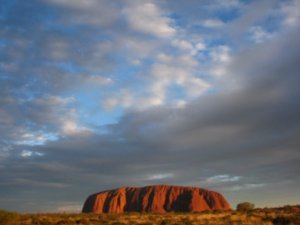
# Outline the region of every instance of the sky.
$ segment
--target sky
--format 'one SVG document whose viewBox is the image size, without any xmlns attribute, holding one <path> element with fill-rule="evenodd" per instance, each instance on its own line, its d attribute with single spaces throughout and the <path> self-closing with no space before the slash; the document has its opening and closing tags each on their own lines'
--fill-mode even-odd
<svg viewBox="0 0 300 225">
<path fill-rule="evenodd" d="M 96 192 L 126 186 L 142 186 L 160 184 L 195 186 L 217 191 L 225 196 L 234 209 L 238 202 L 250 201 L 260 208 L 300 203 L 300 119 L 300 0 L 271 0 L 253 1 L 231 0 L 114 0 L 1 0 L 0 15 L 0 208 L 20 212 L 47 212 L 80 211 L 87 196 Z"/>
</svg>

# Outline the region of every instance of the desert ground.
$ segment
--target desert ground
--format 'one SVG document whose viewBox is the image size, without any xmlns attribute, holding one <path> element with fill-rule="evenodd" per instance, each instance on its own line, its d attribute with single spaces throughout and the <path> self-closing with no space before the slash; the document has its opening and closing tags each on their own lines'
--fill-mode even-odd
<svg viewBox="0 0 300 225">
<path fill-rule="evenodd" d="M 7 212 L 2 210 L 0 213 L 0 225 L 76 225 L 92 225 L 96 224 L 111 225 L 187 225 L 296 225 L 300 224 L 300 205 L 295 206 L 287 206 L 276 208 L 269 208 L 257 209 L 246 211 L 238 211 L 234 210 L 226 211 L 210 211 L 198 213 L 169 213 L 163 214 L 141 213 L 106 214 L 80 213 L 76 214 L 64 213 L 50 213 L 28 214 L 22 214 Z"/>
</svg>

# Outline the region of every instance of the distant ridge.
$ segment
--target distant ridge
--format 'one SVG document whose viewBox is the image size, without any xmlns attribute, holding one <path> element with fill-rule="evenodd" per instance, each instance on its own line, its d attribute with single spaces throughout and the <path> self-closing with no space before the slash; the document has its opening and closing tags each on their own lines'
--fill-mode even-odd
<svg viewBox="0 0 300 225">
<path fill-rule="evenodd" d="M 83 207 L 82 212 L 105 213 L 141 212 L 153 212 L 157 213 L 176 212 L 199 212 L 207 210 L 216 210 L 214 209 L 226 210 L 230 210 L 230 205 L 222 195 L 216 192 L 194 187 L 188 187 L 168 185 L 152 185 L 154 186 L 136 187 L 124 187 L 112 190 L 104 191 L 90 195 L 86 200 Z"/>
</svg>

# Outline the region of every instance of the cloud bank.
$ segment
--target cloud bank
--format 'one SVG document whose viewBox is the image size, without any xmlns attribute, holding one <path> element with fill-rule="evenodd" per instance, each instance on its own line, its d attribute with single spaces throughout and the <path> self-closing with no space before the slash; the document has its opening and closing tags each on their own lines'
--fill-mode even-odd
<svg viewBox="0 0 300 225">
<path fill-rule="evenodd" d="M 260 206 L 297 203 L 299 196 L 299 170 L 300 100 L 299 29 L 297 5 L 299 1 L 270 1 L 243 3 L 236 0 L 222 6 L 219 1 L 207 1 L 200 5 L 196 0 L 185 4 L 180 1 L 135 1 L 113 2 L 92 0 L 82 1 L 31 0 L 27 1 L 4 1 L 0 19 L 2 29 L 0 33 L 0 133 L 0 182 L 1 208 L 22 211 L 75 211 L 79 209 L 86 196 L 96 191 L 124 186 L 136 186 L 166 183 L 170 184 L 200 186 L 222 192 L 233 205 L 241 201 L 251 201 Z"/>
</svg>

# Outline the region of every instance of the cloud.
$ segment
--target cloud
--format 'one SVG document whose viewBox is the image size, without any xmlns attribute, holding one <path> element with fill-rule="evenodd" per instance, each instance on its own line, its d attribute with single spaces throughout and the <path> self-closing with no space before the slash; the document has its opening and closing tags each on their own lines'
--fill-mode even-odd
<svg viewBox="0 0 300 225">
<path fill-rule="evenodd" d="M 264 30 L 259 26 L 255 26 L 250 28 L 250 32 L 252 35 L 251 39 L 252 38 L 256 43 L 261 43 L 273 37 L 273 35 L 272 34 L 267 32 Z"/>
<path fill-rule="evenodd" d="M 200 51 L 206 50 L 205 49 L 206 47 L 204 42 L 202 41 L 197 40 L 197 42 L 196 43 L 192 43 L 186 40 L 182 39 L 175 39 L 172 41 L 172 45 L 177 48 L 183 51 L 183 52 L 187 52 L 191 54 L 190 55 L 194 56 Z"/>
<path fill-rule="evenodd" d="M 171 55 L 159 54 L 158 58 L 160 62 L 154 65 L 151 69 L 151 74 L 155 79 L 153 85 L 153 92 L 158 95 L 162 97 L 162 101 L 165 96 L 166 91 L 168 86 L 173 84 L 181 86 L 185 90 L 188 95 L 193 96 L 198 96 L 202 94 L 209 88 L 210 84 L 196 75 L 195 68 L 197 67 L 197 63 L 194 58 L 188 55 L 184 55 L 177 57 L 169 56 Z"/>
<path fill-rule="evenodd" d="M 27 131 L 23 131 L 23 133 L 19 133 L 18 141 L 15 142 L 15 144 L 20 145 L 28 145 L 30 146 L 41 145 L 45 144 L 46 143 L 44 142 L 57 140 L 57 134 L 51 133 L 42 133 L 44 132 L 36 133 L 31 133 Z"/>
<path fill-rule="evenodd" d="M 281 8 L 280 10 L 284 17 L 283 21 L 283 25 L 290 26 L 299 26 L 300 12 L 299 8 L 300 6 L 300 1 L 298 0 L 293 0 L 291 1 L 285 2 L 281 4 Z"/>
<path fill-rule="evenodd" d="M 234 36 L 236 39 L 236 41 L 241 41 L 240 38 L 242 37 L 249 27 L 254 26 L 262 21 L 264 21 L 271 13 L 272 15 L 272 10 L 269 10 L 274 8 L 276 4 L 276 1 L 271 1 L 265 0 L 267 1 L 255 1 L 247 3 L 240 3 L 238 7 L 238 12 L 242 14 L 241 15 L 240 17 L 236 17 L 232 20 L 227 23 L 228 25 L 224 31 L 227 34 L 233 38 Z"/>
<path fill-rule="evenodd" d="M 211 49 L 209 54 L 212 62 L 212 66 L 208 69 L 208 73 L 212 75 L 213 76 L 219 77 L 228 75 L 229 71 L 228 72 L 227 68 L 230 63 L 232 59 L 231 54 L 231 50 L 228 46 L 224 45 L 219 45 L 221 46 L 216 46 Z"/>
<path fill-rule="evenodd" d="M 144 79 L 148 82 L 140 92 L 130 89 L 121 89 L 119 94 L 107 97 L 102 104 L 103 108 L 107 110 L 112 110 L 119 106 L 135 110 L 144 110 L 152 107 L 156 107 L 166 105 L 177 105 L 178 101 L 181 102 L 190 98 L 195 98 L 205 93 L 210 88 L 210 84 L 206 80 L 201 78 L 197 73 L 198 63 L 192 55 L 183 53 L 177 56 L 169 55 L 163 53 L 159 53 L 156 58 L 156 62 L 152 64 L 148 71 L 144 73 L 148 76 Z M 171 96 L 174 95 L 172 89 L 182 89 L 182 96 Z M 195 48 L 202 48 L 198 42 Z"/>
<path fill-rule="evenodd" d="M 265 19 L 271 15 L 268 2 L 243 4 L 233 0 L 228 8 L 225 4 L 218 8 L 217 1 L 200 3 L 192 0 L 187 4 L 180 1 L 139 2 L 134 5 L 128 2 L 112 3 L 105 1 L 23 1 L 16 4 L 0 23 L 7 28 L 0 31 L 4 41 L 0 41 L 1 72 L 0 93 L 0 177 L 1 207 L 19 211 L 50 211 L 78 209 L 78 205 L 91 193 L 121 186 L 137 186 L 156 183 L 199 186 L 223 192 L 232 204 L 251 196 L 251 201 L 258 202 L 260 206 L 276 203 L 281 195 L 280 202 L 295 199 L 299 192 L 299 118 L 299 28 L 293 21 L 287 30 L 278 25 L 286 23 L 284 17 L 273 26 L 277 34 L 267 39 L 264 32 L 270 31 Z M 198 23 L 212 18 L 221 19 L 219 9 L 226 9 L 222 15 L 228 16 L 228 21 L 221 27 L 208 30 Z M 249 35 L 257 41 L 264 41 L 262 46 L 249 42 Z M 283 15 L 285 3 L 281 3 L 279 15 Z M 104 113 L 98 102 L 107 110 L 112 110 Z M 107 113 L 110 121 L 103 124 Z M 132 66 L 132 60 L 137 60 L 136 65 Z M 118 119 L 111 117 L 117 114 Z M 153 28 L 155 22 L 158 28 Z"/>
<path fill-rule="evenodd" d="M 293 182 L 297 182 L 297 161 L 300 156 L 296 152 L 298 142 L 297 137 L 299 133 L 299 124 L 295 122 L 299 109 L 297 101 L 299 93 L 295 83 L 300 78 L 296 75 L 299 67 L 296 62 L 299 55 L 299 50 L 294 49 L 293 54 L 285 55 L 286 51 L 291 46 L 296 46 L 296 34 L 287 34 L 279 39 L 275 39 L 263 46 L 245 50 L 231 60 L 228 69 L 229 75 L 223 80 L 237 79 L 239 88 L 230 91 L 226 94 L 202 97 L 188 104 L 181 110 L 169 108 L 154 109 L 141 113 L 134 113 L 124 116 L 115 129 L 124 134 L 122 141 L 130 140 L 142 147 L 136 148 L 135 154 L 139 154 L 139 149 L 150 149 L 145 151 L 146 156 L 140 155 L 140 160 L 144 159 L 151 162 L 162 171 L 172 168 L 173 173 L 177 174 L 176 179 L 183 184 L 189 180 L 196 182 L 198 176 L 211 177 L 216 175 L 210 174 L 212 170 L 226 172 L 226 177 L 219 177 L 223 180 L 241 182 L 237 177 L 227 177 L 227 174 L 233 174 L 239 171 L 244 181 L 237 185 L 239 190 L 247 190 L 257 187 L 265 188 L 263 192 L 269 189 L 268 183 L 273 184 L 278 178 L 278 172 L 284 177 L 288 174 L 292 177 Z M 141 166 L 139 172 L 142 173 L 141 168 L 149 169 L 151 164 Z M 209 168 L 207 172 L 199 172 L 201 168 Z M 282 165 L 289 161 L 289 166 L 283 169 Z M 231 163 L 235 161 L 240 161 L 239 165 Z M 253 174 L 255 178 L 247 176 L 247 174 Z M 210 187 L 223 189 L 216 185 Z M 283 59 L 283 55 L 288 58 Z"/>
<path fill-rule="evenodd" d="M 242 190 L 253 189 L 260 188 L 265 186 L 266 185 L 262 183 L 260 184 L 251 184 L 239 185 L 233 186 L 230 188 L 229 189 L 229 190 L 234 191 L 238 191 Z"/>
<path fill-rule="evenodd" d="M 242 178 L 239 176 L 232 176 L 225 174 L 221 175 L 217 175 L 210 177 L 206 179 L 206 182 L 211 183 L 218 183 L 222 182 L 220 183 L 227 182 L 234 182 L 239 180 Z"/>
<path fill-rule="evenodd" d="M 116 5 L 113 3 L 101 0 L 88 0 L 84 1 L 78 0 L 71 1 L 63 0 L 62 1 L 58 0 L 45 0 L 48 2 L 55 5 L 64 8 L 64 14 L 61 14 L 60 17 L 62 21 L 68 24 L 72 23 L 79 24 L 83 24 L 101 26 L 107 27 L 109 25 L 113 24 L 117 18 L 117 14 Z"/>
<path fill-rule="evenodd" d="M 221 20 L 217 19 L 209 19 L 204 21 L 203 22 L 203 26 L 210 28 L 216 28 L 224 26 L 225 23 Z"/>
<path fill-rule="evenodd" d="M 111 78 L 107 78 L 107 77 L 92 75 L 94 76 L 86 76 L 82 79 L 84 80 L 91 84 L 103 86 L 101 85 L 108 85 L 113 83 L 113 80 Z"/>
<path fill-rule="evenodd" d="M 185 40 L 180 40 L 176 39 L 172 41 L 172 44 L 177 47 L 183 50 L 185 50 L 189 51 L 193 50 L 194 47 L 193 46 L 189 41 Z"/>
<path fill-rule="evenodd" d="M 210 53 L 210 55 L 213 61 L 217 63 L 228 63 L 230 60 L 230 54 L 229 56 L 230 48 L 228 46 L 224 45 L 222 45 L 215 47 Z"/>
<path fill-rule="evenodd" d="M 167 173 L 163 174 L 156 174 L 148 176 L 147 180 L 162 180 L 168 178 L 170 178 L 174 176 L 174 174 L 170 173 Z"/>
<path fill-rule="evenodd" d="M 212 3 L 219 7 L 226 8 L 230 8 L 234 7 L 232 8 L 240 7 L 242 3 L 238 0 L 230 0 L 225 2 L 221 0 L 217 0 L 214 2 Z"/>
<path fill-rule="evenodd" d="M 21 152 L 21 156 L 27 158 L 27 157 L 38 156 L 43 156 L 44 154 L 39 152 L 35 152 L 26 150 L 24 150 Z"/>
<path fill-rule="evenodd" d="M 76 9 L 82 9 L 86 10 L 95 9 L 95 7 L 97 7 L 99 3 L 99 1 L 91 0 L 83 1 L 79 0 L 75 0 L 71 2 L 66 0 L 49 0 L 49 1 L 59 5 L 65 6 Z"/>
<path fill-rule="evenodd" d="M 79 126 L 78 125 L 74 120 L 65 120 L 62 125 L 62 134 L 67 135 L 71 135 L 87 134 L 92 131 L 91 130 L 85 127 Z"/>
<path fill-rule="evenodd" d="M 167 16 L 163 15 L 163 13 L 159 7 L 153 3 L 148 2 L 146 3 L 138 3 L 136 2 L 123 10 L 123 11 L 127 18 L 129 24 L 131 28 L 137 31 L 155 36 L 161 38 L 167 38 L 171 37 L 176 33 L 176 29 L 171 26 L 171 20 Z"/>
</svg>

